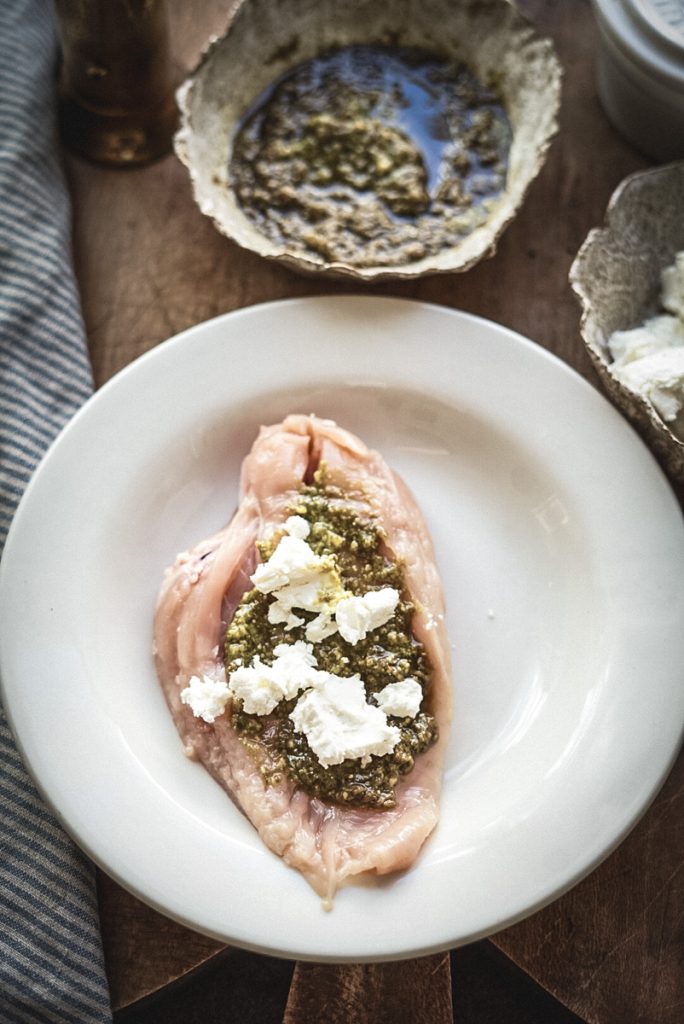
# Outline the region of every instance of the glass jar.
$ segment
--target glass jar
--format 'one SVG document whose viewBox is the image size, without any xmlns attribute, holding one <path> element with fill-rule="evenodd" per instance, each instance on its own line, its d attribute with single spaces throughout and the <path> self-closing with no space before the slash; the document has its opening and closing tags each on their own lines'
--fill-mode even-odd
<svg viewBox="0 0 684 1024">
<path fill-rule="evenodd" d="M 169 152 L 177 119 L 165 0 L 56 0 L 62 52 L 60 80 L 60 122 L 62 139 L 69 148 L 90 159 L 112 165 L 127 166 L 147 163 Z"/>
</svg>

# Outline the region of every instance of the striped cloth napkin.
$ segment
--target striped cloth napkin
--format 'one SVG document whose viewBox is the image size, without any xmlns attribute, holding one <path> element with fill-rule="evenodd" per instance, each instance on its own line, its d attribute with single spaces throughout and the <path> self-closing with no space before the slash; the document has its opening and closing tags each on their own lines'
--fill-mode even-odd
<svg viewBox="0 0 684 1024">
<path fill-rule="evenodd" d="M 55 127 L 55 78 L 57 47 L 52 3 L 41 0 L 0 0 L 0 549 L 4 543 L 11 518 L 31 473 L 51 440 L 91 392 L 92 385 L 82 322 L 71 268 L 69 206 L 60 166 Z M 0 707 L 0 1023 L 9 1024 L 28 1022 L 83 1024 L 111 1021 L 99 930 L 93 867 L 65 835 L 43 804 L 26 773 Z"/>
</svg>

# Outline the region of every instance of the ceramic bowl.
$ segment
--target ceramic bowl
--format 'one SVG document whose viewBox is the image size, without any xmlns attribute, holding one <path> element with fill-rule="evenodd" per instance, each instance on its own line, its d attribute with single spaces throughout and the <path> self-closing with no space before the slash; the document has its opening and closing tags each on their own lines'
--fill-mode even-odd
<svg viewBox="0 0 684 1024">
<path fill-rule="evenodd" d="M 605 226 L 591 231 L 577 254 L 570 271 L 570 283 L 582 306 L 581 333 L 604 389 L 617 407 L 627 416 L 673 478 L 684 481 L 684 442 L 674 435 L 649 402 L 624 386 L 612 373 L 608 340 L 614 331 L 636 327 L 658 312 L 661 270 L 673 263 L 676 252 L 684 251 L 684 162 L 677 162 L 631 175 L 622 182 L 611 197 L 606 213 Z"/>
<path fill-rule="evenodd" d="M 557 125 L 561 72 L 550 41 L 540 38 L 526 19 L 506 0 L 394 0 L 392 4 L 363 0 L 241 0 L 224 35 L 210 43 L 199 64 L 177 93 L 182 122 L 175 140 L 175 151 L 188 169 L 196 202 L 221 233 L 249 250 L 303 272 L 345 276 L 361 281 L 389 278 L 414 278 L 428 273 L 463 271 L 495 251 L 497 239 L 520 207 L 527 189 L 541 168 Z M 231 186 L 228 170 L 233 138 L 244 114 L 267 87 L 293 67 L 332 48 L 353 44 L 371 44 L 419 47 L 465 63 L 481 82 L 495 78 L 513 128 L 506 187 L 484 222 L 454 246 L 409 264 L 392 263 L 363 267 L 302 255 L 270 240 L 242 212 Z"/>
</svg>

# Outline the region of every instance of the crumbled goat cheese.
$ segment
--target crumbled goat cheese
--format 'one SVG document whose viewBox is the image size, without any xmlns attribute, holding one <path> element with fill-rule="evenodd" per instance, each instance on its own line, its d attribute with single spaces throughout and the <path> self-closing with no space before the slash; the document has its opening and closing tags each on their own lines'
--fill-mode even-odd
<svg viewBox="0 0 684 1024">
<path fill-rule="evenodd" d="M 223 714 L 230 696 L 230 692 L 221 669 L 213 676 L 206 674 L 201 677 L 193 676 L 189 679 L 188 684 L 180 693 L 181 702 L 190 707 L 194 716 L 201 718 L 210 725 L 215 719 Z"/>
<path fill-rule="evenodd" d="M 289 517 L 285 522 L 283 527 L 286 533 L 293 537 L 304 540 L 309 536 L 310 530 L 310 525 L 307 520 L 300 516 L 295 515 Z"/>
<path fill-rule="evenodd" d="M 280 701 L 292 699 L 302 689 L 314 685 L 319 674 L 316 670 L 316 659 L 313 655 L 311 645 L 298 640 L 294 644 L 279 644 L 274 649 L 275 658 L 271 665 L 264 664 L 257 654 L 249 666 L 240 666 L 230 673 L 228 684 L 231 693 L 242 701 L 244 709 L 248 714 L 269 715 Z"/>
<path fill-rule="evenodd" d="M 302 624 L 305 620 L 277 601 L 275 601 L 268 607 L 268 621 L 272 624 L 284 623 L 286 630 L 290 630 Z"/>
<path fill-rule="evenodd" d="M 660 305 L 669 312 L 648 318 L 644 324 L 629 331 L 614 331 L 608 340 L 608 348 L 613 359 L 610 369 L 613 376 L 626 387 L 648 401 L 660 418 L 668 424 L 673 433 L 684 439 L 684 251 L 675 256 L 675 262 L 660 274 Z"/>
<path fill-rule="evenodd" d="M 268 619 L 272 624 L 283 623 L 288 630 L 302 624 L 305 620 L 296 614 L 294 609 L 309 611 L 325 615 L 331 614 L 339 597 L 344 594 L 338 573 L 330 556 L 318 556 L 301 536 L 286 535 L 282 537 L 268 561 L 258 566 L 251 578 L 255 586 L 260 592 L 272 595 L 273 599 L 268 610 Z M 288 519 L 286 524 L 298 519 L 308 527 L 304 518 L 292 516 Z M 294 529 L 301 533 L 301 524 L 295 523 Z M 307 630 L 307 638 L 312 640 L 317 638 Z"/>
<path fill-rule="evenodd" d="M 284 622 L 287 630 L 299 625 L 305 621 L 301 616 L 297 616 L 293 610 L 295 608 L 313 611 L 320 608 L 322 597 L 321 575 L 316 573 L 308 581 L 287 586 L 276 592 L 268 610 L 268 621 L 273 624 Z"/>
<path fill-rule="evenodd" d="M 661 303 L 665 309 L 684 320 L 684 251 L 676 254 L 674 264 L 662 271 L 661 278 Z"/>
<path fill-rule="evenodd" d="M 608 340 L 608 347 L 613 360 L 610 371 L 625 387 L 649 401 L 655 410 L 668 425 L 674 434 L 684 439 L 684 251 L 676 255 L 674 264 L 662 271 L 660 303 L 667 313 L 646 320 L 643 325 L 630 330 L 614 332 Z"/>
<path fill-rule="evenodd" d="M 388 723 L 386 715 L 381 709 L 367 702 L 363 682 L 358 675 L 342 678 L 329 673 L 319 672 L 319 678 L 314 688 L 307 690 L 299 699 L 290 716 L 296 731 L 303 733 L 322 767 L 328 767 L 342 763 L 346 759 L 360 759 L 362 764 L 367 764 L 372 755 L 383 755 L 392 752 L 400 739 L 400 730 Z"/>
<path fill-rule="evenodd" d="M 317 617 L 310 621 L 307 626 L 305 631 L 307 639 L 312 643 L 316 643 L 320 642 L 337 631 L 337 624 L 332 618 L 331 613 L 320 613 Z"/>
<path fill-rule="evenodd" d="M 335 618 L 340 633 L 345 640 L 353 645 L 364 639 L 369 632 L 385 624 L 393 615 L 399 600 L 399 594 L 396 589 L 388 587 L 377 591 L 370 591 L 360 597 L 354 595 L 343 599 L 336 605 Z"/>
<path fill-rule="evenodd" d="M 413 719 L 418 713 L 423 695 L 422 689 L 419 683 L 411 677 L 407 677 L 406 679 L 389 684 L 380 691 L 374 695 L 374 699 L 386 715 L 403 718 L 407 717 Z"/>
<path fill-rule="evenodd" d="M 298 640 L 293 644 L 280 644 L 275 647 L 273 665 L 265 665 L 257 655 L 249 666 L 240 666 L 231 673 L 225 691 L 241 700 L 247 714 L 269 715 L 280 701 L 292 699 L 304 690 L 290 716 L 297 731 L 305 734 L 311 748 L 323 767 L 339 764 L 347 758 L 358 759 L 365 765 L 373 754 L 381 755 L 392 751 L 401 737 L 399 729 L 388 724 L 386 711 L 367 702 L 364 686 L 360 676 L 343 677 L 317 669 L 317 661 L 310 644 Z M 404 680 L 417 687 L 421 698 L 420 686 L 412 680 Z"/>
<path fill-rule="evenodd" d="M 285 523 L 286 535 L 282 537 L 270 558 L 257 567 L 251 579 L 258 591 L 273 597 L 268 609 L 268 621 L 272 624 L 282 623 L 288 631 L 303 624 L 305 620 L 297 611 L 315 612 L 315 618 L 307 624 L 305 632 L 307 640 L 313 643 L 321 641 L 338 630 L 345 640 L 354 645 L 365 638 L 369 632 L 385 624 L 393 615 L 399 600 L 399 591 L 389 587 L 360 596 L 350 595 L 343 589 L 333 556 L 317 556 L 305 539 L 309 531 L 309 524 L 301 516 L 290 516 Z"/>
<path fill-rule="evenodd" d="M 684 346 L 671 349 L 658 349 L 624 366 L 616 368 L 613 372 L 624 385 L 649 400 L 662 418 L 669 423 L 675 422 L 684 405 Z"/>
<path fill-rule="evenodd" d="M 660 315 L 649 319 L 641 326 L 628 330 L 614 332 L 609 339 L 609 348 L 615 367 L 621 367 L 646 356 L 657 350 L 684 345 L 684 321 L 669 315 Z"/>
<path fill-rule="evenodd" d="M 316 555 L 307 542 L 300 537 L 287 535 L 282 537 L 270 558 L 264 563 L 258 565 L 251 579 L 255 586 L 260 592 L 268 594 L 288 586 L 310 581 L 315 574 L 326 570 L 328 565 L 326 560 Z"/>
</svg>

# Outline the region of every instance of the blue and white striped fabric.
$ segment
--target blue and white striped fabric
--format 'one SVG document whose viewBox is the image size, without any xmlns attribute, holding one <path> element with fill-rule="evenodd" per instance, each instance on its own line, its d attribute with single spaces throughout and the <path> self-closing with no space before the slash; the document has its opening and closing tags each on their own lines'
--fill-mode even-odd
<svg viewBox="0 0 684 1024">
<path fill-rule="evenodd" d="M 90 393 L 92 385 L 83 328 L 71 267 L 69 205 L 61 172 L 55 129 L 55 74 L 57 47 L 51 0 L 0 0 L 0 550 L 4 543 L 12 516 L 30 475 L 51 440 Z M 74 846 L 43 805 L 27 775 L 0 708 L 0 1023 L 68 1022 L 74 1024 L 112 1021 L 104 971 L 92 866 Z"/>
</svg>

